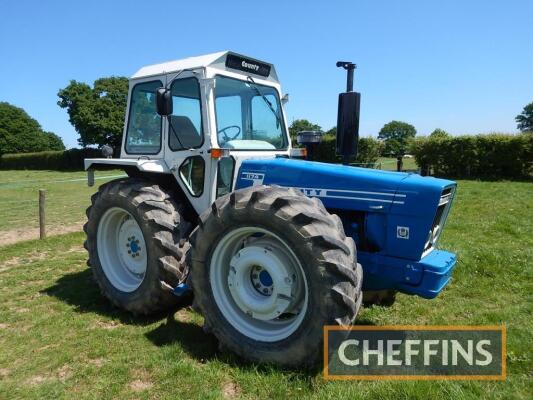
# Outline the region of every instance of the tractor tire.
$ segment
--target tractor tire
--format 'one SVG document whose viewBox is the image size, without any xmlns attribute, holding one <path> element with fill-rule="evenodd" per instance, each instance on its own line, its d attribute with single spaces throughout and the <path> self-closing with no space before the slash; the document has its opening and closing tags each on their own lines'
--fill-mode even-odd
<svg viewBox="0 0 533 400">
<path fill-rule="evenodd" d="M 88 239 L 83 243 L 89 254 L 88 266 L 92 268 L 94 277 L 103 295 L 109 299 L 115 306 L 133 313 L 145 315 L 165 310 L 180 304 L 180 300 L 172 294 L 173 288 L 186 280 L 189 270 L 186 259 L 190 245 L 185 239 L 190 231 L 190 224 L 182 219 L 182 206 L 159 186 L 137 178 L 127 178 L 109 182 L 101 186 L 91 199 L 91 205 L 86 212 L 89 221 L 83 226 Z"/>
<path fill-rule="evenodd" d="M 375 305 L 389 307 L 393 305 L 396 299 L 396 295 L 397 291 L 389 289 L 380 290 L 363 291 L 363 304 L 367 307 Z"/>
<path fill-rule="evenodd" d="M 204 330 L 217 337 L 221 349 L 228 349 L 247 361 L 273 363 L 289 367 L 315 365 L 322 353 L 323 329 L 325 325 L 349 325 L 354 321 L 361 304 L 362 269 L 356 260 L 355 242 L 345 235 L 339 217 L 328 213 L 320 200 L 306 197 L 297 189 L 263 186 L 256 186 L 233 192 L 216 200 L 212 207 L 201 215 L 198 228 L 191 236 L 192 249 L 191 282 L 194 294 L 194 306 L 204 317 Z"/>
</svg>

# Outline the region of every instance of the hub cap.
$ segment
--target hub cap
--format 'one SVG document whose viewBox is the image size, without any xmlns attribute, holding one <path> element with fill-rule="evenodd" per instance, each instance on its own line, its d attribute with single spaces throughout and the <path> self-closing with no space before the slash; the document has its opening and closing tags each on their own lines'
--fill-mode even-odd
<svg viewBox="0 0 533 400">
<path fill-rule="evenodd" d="M 147 265 L 147 256 L 146 247 L 143 235 L 139 225 L 132 215 L 122 208 L 115 207 L 106 211 L 100 220 L 97 233 L 97 246 L 99 259 L 103 270 L 110 283 L 117 289 L 124 292 L 132 292 L 140 286 L 145 276 Z"/>
<path fill-rule="evenodd" d="M 245 227 L 233 230 L 224 236 L 214 250 L 210 266 L 210 281 L 216 303 L 223 314 L 233 327 L 245 335 L 259 341 L 273 342 L 286 338 L 296 330 L 303 320 L 308 302 L 307 285 L 301 265 L 293 252 L 281 238 L 261 228 Z"/>
</svg>

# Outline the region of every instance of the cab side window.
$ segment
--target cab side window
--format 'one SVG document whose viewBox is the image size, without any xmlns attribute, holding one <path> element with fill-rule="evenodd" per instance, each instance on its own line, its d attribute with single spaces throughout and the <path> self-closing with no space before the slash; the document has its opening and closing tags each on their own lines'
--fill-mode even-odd
<svg viewBox="0 0 533 400">
<path fill-rule="evenodd" d="M 193 156 L 186 159 L 180 167 L 179 170 L 180 176 L 182 180 L 191 194 L 196 197 L 200 196 L 203 192 L 205 172 L 205 164 L 204 159 L 200 156 Z"/>
<path fill-rule="evenodd" d="M 191 148 L 200 147 L 203 143 L 203 134 L 201 113 L 200 92 L 199 84 L 196 78 L 177 79 L 172 84 L 171 89 L 173 104 L 173 113 L 170 117 L 169 122 L 169 146 L 171 150 L 176 151 Z"/>
<path fill-rule="evenodd" d="M 126 137 L 125 149 L 128 154 L 158 154 L 161 148 L 161 117 L 157 114 L 156 107 L 156 88 L 163 86 L 160 81 L 138 83 L 134 87 L 131 94 L 130 107 Z"/>
</svg>

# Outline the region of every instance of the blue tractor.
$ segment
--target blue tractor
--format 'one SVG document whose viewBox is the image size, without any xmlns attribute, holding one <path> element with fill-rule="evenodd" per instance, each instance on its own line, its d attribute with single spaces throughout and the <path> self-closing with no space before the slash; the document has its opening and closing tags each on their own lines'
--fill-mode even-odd
<svg viewBox="0 0 533 400">
<path fill-rule="evenodd" d="M 115 305 L 137 314 L 149 314 L 177 306 L 192 298 L 194 308 L 204 316 L 204 329 L 216 336 L 221 346 L 248 360 L 289 366 L 315 363 L 321 354 L 324 326 L 353 324 L 362 303 L 392 303 L 396 291 L 432 299 L 447 285 L 456 262 L 455 254 L 436 248 L 456 190 L 455 182 L 416 175 L 314 162 L 302 159 L 304 152 L 291 146 L 283 105 L 289 98 L 282 95 L 274 65 L 231 52 L 222 52 L 140 68 L 130 79 L 127 110 L 120 158 L 85 159 L 91 185 L 95 170 L 122 168 L 129 176 L 102 185 L 92 199 L 85 230 L 90 267 L 103 294 Z M 354 64 L 338 63 L 348 71 L 348 91 L 339 95 L 337 147 L 345 162 L 356 151 L 360 95 L 352 90 Z"/>
</svg>

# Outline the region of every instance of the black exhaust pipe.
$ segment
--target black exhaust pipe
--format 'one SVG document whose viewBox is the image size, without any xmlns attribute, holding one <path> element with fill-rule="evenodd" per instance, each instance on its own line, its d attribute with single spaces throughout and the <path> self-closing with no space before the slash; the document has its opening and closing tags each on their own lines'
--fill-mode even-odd
<svg viewBox="0 0 533 400">
<path fill-rule="evenodd" d="M 337 128 L 336 149 L 337 155 L 342 156 L 342 162 L 345 166 L 349 164 L 350 157 L 357 155 L 359 132 L 360 102 L 361 94 L 353 91 L 354 71 L 357 66 L 353 62 L 338 61 L 335 66 L 344 68 L 347 72 L 347 79 L 346 92 L 339 94 Z"/>
</svg>

